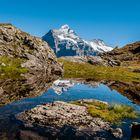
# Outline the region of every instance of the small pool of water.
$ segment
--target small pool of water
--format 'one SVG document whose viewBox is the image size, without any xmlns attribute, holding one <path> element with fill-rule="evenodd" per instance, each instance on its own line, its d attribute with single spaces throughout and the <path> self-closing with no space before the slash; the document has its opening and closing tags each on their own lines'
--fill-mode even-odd
<svg viewBox="0 0 140 140">
<path fill-rule="evenodd" d="M 135 110 L 140 111 L 140 106 L 139 106 L 135 104 L 130 100 L 126 97 L 122 95 L 118 92 L 114 90 L 110 90 L 110 88 L 105 85 L 101 84 L 100 84 L 96 87 L 91 87 L 90 85 L 82 84 L 77 84 L 75 85 L 66 91 L 62 92 L 60 95 L 55 93 L 55 91 L 51 88 L 46 92 L 40 96 L 33 98 L 27 98 L 22 100 L 16 101 L 12 103 L 0 108 L 0 115 L 9 115 L 18 113 L 24 110 L 30 109 L 31 108 L 37 105 L 49 102 L 61 100 L 59 101 L 70 101 L 84 99 L 95 99 L 105 101 L 111 104 L 122 104 L 132 106 Z"/>
<path fill-rule="evenodd" d="M 19 127 L 12 119 L 11 120 L 12 116 L 25 110 L 31 109 L 37 105 L 49 102 L 61 100 L 59 101 L 70 101 L 82 99 L 95 99 L 105 101 L 111 104 L 122 104 L 132 106 L 136 111 L 140 111 L 140 106 L 139 106 L 135 104 L 130 100 L 126 97 L 122 95 L 118 92 L 114 90 L 110 90 L 110 88 L 103 84 L 96 84 L 96 86 L 93 86 L 85 84 L 76 83 L 71 87 L 69 89 L 65 90 L 58 94 L 54 88 L 50 88 L 47 92 L 43 93 L 42 96 L 40 96 L 33 98 L 28 98 L 18 101 L 16 101 L 10 104 L 0 107 L 0 134 L 3 133 L 11 133 L 11 132 L 16 134 L 18 129 L 20 129 L 20 125 Z M 4 122 L 6 122 L 6 127 L 4 126 Z M 123 127 L 128 125 L 125 124 Z M 132 122 L 128 121 L 130 125 L 130 123 Z M 127 130 L 126 130 L 127 132 L 129 131 Z M 12 123 L 12 127 L 11 125 Z M 15 128 L 14 126 L 15 124 Z M 12 130 L 13 128 L 13 132 Z"/>
</svg>

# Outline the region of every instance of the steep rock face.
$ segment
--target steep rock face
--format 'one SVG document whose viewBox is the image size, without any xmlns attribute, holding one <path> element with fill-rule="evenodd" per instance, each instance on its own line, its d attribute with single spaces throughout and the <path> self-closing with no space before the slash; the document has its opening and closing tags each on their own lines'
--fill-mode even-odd
<svg viewBox="0 0 140 140">
<path fill-rule="evenodd" d="M 46 42 L 44 42 L 39 38 L 31 36 L 27 33 L 23 32 L 20 30 L 11 25 L 6 24 L 4 25 L 0 25 L 0 56 L 7 56 L 11 57 L 22 58 L 28 60 L 21 66 L 28 68 L 29 70 L 29 74 L 31 72 L 35 74 L 39 72 L 37 71 L 44 73 L 44 76 L 47 78 L 51 78 L 51 79 L 56 76 L 56 77 L 61 75 L 62 73 L 62 69 L 60 65 L 58 63 L 54 53 L 53 52 Z M 49 76 L 51 75 L 52 77 Z"/>
<path fill-rule="evenodd" d="M 5 57 L 19 59 L 25 60 L 21 63 L 21 67 L 25 67 L 28 71 L 27 73 L 22 74 L 22 75 L 25 79 L 21 81 L 18 81 L 21 83 L 19 85 L 27 87 L 29 85 L 30 85 L 30 89 L 32 89 L 39 92 L 39 89 L 43 89 L 45 84 L 48 83 L 52 82 L 53 80 L 58 79 L 61 75 L 62 77 L 63 71 L 62 66 L 58 63 L 55 55 L 53 51 L 48 45 L 46 42 L 42 41 L 42 39 L 35 37 L 32 36 L 18 29 L 12 25 L 10 24 L 0 24 L 0 57 Z M 10 91 L 5 91 L 8 89 L 6 83 L 8 82 L 9 84 L 12 83 L 12 79 L 8 79 L 8 81 L 6 80 L 0 79 L 0 91 L 1 95 L 11 94 L 10 93 Z M 0 67 L 7 65 L 1 62 L 0 62 Z M 26 92 L 24 88 L 22 96 Z M 18 89 L 15 90 L 18 91 Z M 10 95 L 6 96 L 9 97 L 9 96 Z M 17 85 L 15 86 L 18 87 Z M 19 88 L 21 91 L 20 87 Z"/>
<path fill-rule="evenodd" d="M 97 40 L 87 41 L 81 38 L 67 25 L 63 25 L 60 29 L 57 29 L 51 30 L 45 35 L 41 38 L 45 41 L 48 42 L 48 43 L 54 51 L 57 56 L 57 57 L 66 56 L 85 56 L 94 55 L 94 56 L 100 53 L 106 52 L 112 50 L 112 48 L 106 45 L 103 41 L 99 39 Z"/>
</svg>

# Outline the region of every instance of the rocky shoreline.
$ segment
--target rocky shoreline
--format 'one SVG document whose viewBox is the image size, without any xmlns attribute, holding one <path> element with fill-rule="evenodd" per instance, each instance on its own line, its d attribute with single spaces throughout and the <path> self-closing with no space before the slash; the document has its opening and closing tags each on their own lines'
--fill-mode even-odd
<svg viewBox="0 0 140 140">
<path fill-rule="evenodd" d="M 116 129 L 111 128 L 111 123 L 103 121 L 101 118 L 95 117 L 90 116 L 85 106 L 81 106 L 64 102 L 60 101 L 57 101 L 53 103 L 42 104 L 44 105 L 39 105 L 32 109 L 21 113 L 16 116 L 18 120 L 21 120 L 26 128 L 34 128 L 34 126 L 42 127 L 48 129 L 51 134 L 55 137 L 59 137 L 63 134 L 65 137 L 67 130 L 73 131 L 73 133 L 71 132 L 71 136 L 74 132 L 74 138 L 78 138 L 82 136 L 82 138 L 91 138 L 95 137 L 96 139 L 100 138 L 101 139 L 107 139 L 105 138 L 110 137 L 113 139 L 119 139 L 123 137 L 123 133 L 121 129 L 120 128 L 116 128 Z"/>
</svg>

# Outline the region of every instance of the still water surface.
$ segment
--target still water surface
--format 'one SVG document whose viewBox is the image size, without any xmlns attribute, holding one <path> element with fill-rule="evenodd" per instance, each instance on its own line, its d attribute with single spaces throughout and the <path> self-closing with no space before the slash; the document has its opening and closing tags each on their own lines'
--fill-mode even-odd
<svg viewBox="0 0 140 140">
<path fill-rule="evenodd" d="M 110 88 L 103 84 L 95 83 L 91 85 L 89 84 L 84 84 L 75 82 L 71 87 L 68 87 L 64 88 L 57 86 L 53 86 L 50 88 L 40 96 L 32 98 L 28 98 L 11 103 L 2 107 L 0 107 L 0 135 L 8 135 L 9 138 L 12 134 L 14 138 L 15 137 L 20 128 L 20 124 L 17 124 L 15 120 L 13 119 L 14 115 L 23 111 L 26 110 L 30 109 L 38 105 L 49 102 L 56 101 L 70 101 L 82 99 L 95 99 L 105 101 L 111 104 L 123 104 L 127 105 L 132 106 L 135 110 L 140 112 L 140 106 L 135 104 L 130 100 L 126 97 L 122 95 L 118 92 L 114 90 L 111 90 Z M 126 138 L 127 137 L 130 137 L 130 131 L 129 126 L 132 121 L 131 120 L 127 120 L 125 124 L 121 126 L 124 129 Z"/>
</svg>

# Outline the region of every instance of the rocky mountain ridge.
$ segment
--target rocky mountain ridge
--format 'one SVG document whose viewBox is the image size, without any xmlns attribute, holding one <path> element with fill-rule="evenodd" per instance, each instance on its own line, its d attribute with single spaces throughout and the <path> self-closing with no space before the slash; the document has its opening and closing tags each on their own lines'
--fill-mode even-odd
<svg viewBox="0 0 140 140">
<path fill-rule="evenodd" d="M 136 43 L 129 44 L 121 48 L 116 48 L 111 51 L 103 53 L 97 56 L 71 56 L 73 57 L 69 56 L 61 57 L 61 59 L 62 59 L 74 62 L 83 63 L 87 63 L 95 65 L 113 66 L 130 66 L 134 65 L 134 66 L 138 67 L 140 63 L 140 42 L 134 42 Z M 134 72 L 138 72 L 138 73 L 140 72 L 140 68 L 136 69 L 135 68 Z"/>
<path fill-rule="evenodd" d="M 107 61 L 119 61 L 122 65 L 127 66 L 134 64 L 139 65 L 140 63 L 140 41 L 136 42 L 135 42 L 131 44 L 125 45 L 124 47 L 120 48 L 116 48 L 109 52 L 104 53 L 101 55 L 102 59 L 106 60 Z"/>
<path fill-rule="evenodd" d="M 103 40 L 97 39 L 96 39 L 89 41 L 83 39 L 76 34 L 74 30 L 73 30 L 67 25 L 63 25 L 60 29 L 56 29 L 50 30 L 47 34 L 42 37 L 43 40 L 47 42 L 54 51 L 57 56 L 57 57 L 66 56 L 87 56 L 91 55 L 94 56 L 100 53 L 107 52 L 107 51 L 111 51 L 113 48 L 109 46 L 106 45 Z"/>
</svg>

